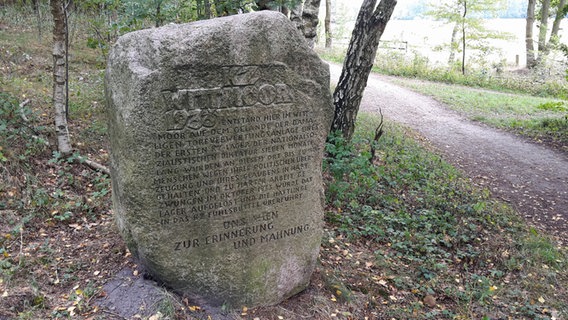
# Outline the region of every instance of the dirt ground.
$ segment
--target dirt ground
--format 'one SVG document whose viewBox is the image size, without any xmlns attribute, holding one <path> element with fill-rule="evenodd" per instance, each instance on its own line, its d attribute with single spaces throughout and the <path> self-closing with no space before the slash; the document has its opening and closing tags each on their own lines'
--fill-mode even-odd
<svg viewBox="0 0 568 320">
<path fill-rule="evenodd" d="M 386 119 L 406 125 L 419 133 L 451 163 L 460 168 L 477 185 L 488 188 L 493 195 L 511 204 L 535 228 L 549 233 L 558 239 L 560 246 L 568 245 L 568 155 L 528 141 L 509 133 L 470 121 L 432 98 L 417 93 L 389 82 L 386 76 L 372 74 L 369 78 L 360 109 L 363 112 L 382 112 Z M 336 82 L 342 69 L 339 65 L 330 65 L 332 83 Z"/>
</svg>

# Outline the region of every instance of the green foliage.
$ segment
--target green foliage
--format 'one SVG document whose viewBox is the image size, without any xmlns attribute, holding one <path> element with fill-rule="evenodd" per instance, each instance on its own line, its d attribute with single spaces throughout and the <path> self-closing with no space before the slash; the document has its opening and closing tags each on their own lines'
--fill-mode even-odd
<svg viewBox="0 0 568 320">
<path fill-rule="evenodd" d="M 36 115 L 26 106 L 20 106 L 16 98 L 7 93 L 0 92 L 0 162 L 26 162 L 30 156 L 37 154 L 44 150 L 47 142 L 39 136 L 46 129 L 41 126 L 32 127 Z"/>
<path fill-rule="evenodd" d="M 511 39 L 513 35 L 498 31 L 490 30 L 485 27 L 483 17 L 491 16 L 496 18 L 498 10 L 504 7 L 505 2 L 501 0 L 474 0 L 473 1 L 457 0 L 432 3 L 431 10 L 425 14 L 453 26 L 452 36 L 448 45 L 450 54 L 449 63 L 455 62 L 455 52 L 462 52 L 460 66 L 462 74 L 465 74 L 467 64 L 466 61 L 466 51 L 469 49 L 476 49 L 481 52 L 480 57 L 476 60 L 481 60 L 482 65 L 484 62 L 484 57 L 495 50 L 489 44 L 488 39 Z"/>
<path fill-rule="evenodd" d="M 458 84 L 471 87 L 485 88 L 499 91 L 512 92 L 522 94 L 528 94 L 540 97 L 552 97 L 562 99 L 566 99 L 568 90 L 567 84 L 556 79 L 542 79 L 541 75 L 517 76 L 510 74 L 499 74 L 498 70 L 501 66 L 498 64 L 488 67 L 480 69 L 474 69 L 472 65 L 467 68 L 471 71 L 464 76 L 455 65 L 451 68 L 435 66 L 431 64 L 427 57 L 423 56 L 419 52 L 414 51 L 412 57 L 399 52 L 390 52 L 386 54 L 379 52 L 375 60 L 374 71 L 389 75 L 423 79 L 450 84 Z M 342 61 L 342 53 L 338 52 L 330 57 L 334 61 Z"/>
<path fill-rule="evenodd" d="M 119 36 L 128 32 L 151 27 L 157 27 L 169 23 L 182 23 L 254 11 L 258 9 L 255 0 L 222 0 L 218 1 L 186 0 L 88 0 L 77 3 L 78 11 L 86 16 L 90 32 L 85 44 L 90 48 L 99 50 L 105 62 L 109 49 Z M 276 9 L 284 7 L 291 8 L 296 6 L 301 2 L 297 0 L 276 0 L 267 2 L 267 6 L 272 9 Z"/>
<path fill-rule="evenodd" d="M 487 195 L 472 193 L 460 179 L 456 170 L 443 163 L 439 157 L 425 153 L 407 138 L 387 134 L 378 148 L 382 150 L 377 160 L 383 165 L 375 166 L 369 162 L 368 139 L 359 137 L 353 144 L 347 143 L 341 136 L 334 134 L 330 136 L 326 148 L 327 154 L 325 168 L 334 179 L 328 185 L 327 200 L 342 211 L 336 214 L 332 214 L 328 217 L 339 224 L 339 230 L 353 236 L 369 237 L 385 243 L 398 239 L 392 246 L 402 257 L 420 260 L 428 260 L 433 258 L 446 259 L 454 255 L 464 258 L 474 259 L 479 253 L 471 248 L 476 244 L 478 226 L 469 218 L 475 215 L 485 216 L 491 205 Z M 449 195 L 451 201 L 440 195 Z M 384 149 L 385 144 L 389 144 L 389 150 Z"/>
<path fill-rule="evenodd" d="M 564 150 L 568 150 L 568 109 L 564 100 L 554 100 L 526 95 L 514 95 L 509 93 L 493 92 L 437 83 L 419 82 L 406 79 L 397 79 L 396 82 L 417 91 L 431 96 L 444 103 L 449 107 L 465 115 L 471 119 L 489 124 L 493 126 L 514 132 L 538 141 L 543 141 Z"/>
<path fill-rule="evenodd" d="M 551 101 L 543 103 L 536 107 L 542 110 L 544 110 L 558 112 L 568 112 L 568 108 L 566 102 L 556 101 L 553 102 Z"/>
<path fill-rule="evenodd" d="M 364 241 L 368 245 L 377 245 L 376 255 L 380 270 L 386 272 L 397 290 L 442 296 L 455 304 L 456 308 L 447 314 L 433 310 L 422 314 L 421 319 L 459 318 L 464 317 L 481 318 L 485 315 L 517 315 L 524 317 L 555 308 L 568 308 L 566 303 L 554 298 L 556 291 L 547 285 L 535 285 L 534 281 L 523 281 L 511 288 L 508 284 L 520 274 L 521 279 L 541 274 L 543 264 L 549 274 L 543 282 L 551 284 L 566 280 L 566 256 L 547 239 L 537 234 L 528 232 L 521 221 L 511 210 L 492 199 L 488 190 L 476 190 L 459 172 L 439 157 L 424 150 L 407 131 L 386 122 L 385 133 L 376 146 L 379 151 L 372 164 L 368 160 L 369 145 L 378 118 L 361 113 L 352 143 L 346 142 L 340 135 L 332 134 L 328 139 L 324 169 L 326 173 L 326 200 L 331 207 L 326 216 L 327 221 L 350 242 Z M 391 307 L 389 315 L 393 317 L 403 317 L 411 312 L 407 309 L 396 310 Z M 528 291 L 542 300 L 527 297 Z"/>
</svg>

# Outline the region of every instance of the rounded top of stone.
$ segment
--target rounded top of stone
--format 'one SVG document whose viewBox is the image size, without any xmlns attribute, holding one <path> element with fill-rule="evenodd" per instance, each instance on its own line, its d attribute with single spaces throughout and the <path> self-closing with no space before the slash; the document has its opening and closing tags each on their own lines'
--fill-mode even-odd
<svg viewBox="0 0 568 320">
<path fill-rule="evenodd" d="M 289 19 L 281 13 L 272 11 L 255 12 L 211 19 L 182 24 L 169 24 L 162 27 L 135 31 L 121 36 L 117 41 L 109 57 L 109 66 L 116 59 L 115 55 L 127 55 L 130 62 L 130 68 L 139 74 L 147 75 L 166 66 L 179 66 L 211 64 L 236 65 L 254 65 L 271 64 L 278 62 L 291 66 L 301 64 L 313 67 L 320 67 L 323 63 L 315 53 L 308 45 L 304 38 Z"/>
</svg>

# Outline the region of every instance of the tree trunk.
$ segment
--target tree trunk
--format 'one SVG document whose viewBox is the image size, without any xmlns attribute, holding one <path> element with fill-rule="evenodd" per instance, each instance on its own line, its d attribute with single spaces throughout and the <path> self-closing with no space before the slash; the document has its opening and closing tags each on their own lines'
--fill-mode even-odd
<svg viewBox="0 0 568 320">
<path fill-rule="evenodd" d="M 546 38 L 548 27 L 549 10 L 550 6 L 550 0 L 542 0 L 541 16 L 540 23 L 539 31 L 538 46 L 538 60 L 540 60 L 548 53 L 548 49 L 546 43 Z"/>
<path fill-rule="evenodd" d="M 331 48 L 332 46 L 331 25 L 331 0 L 326 0 L 326 14 L 324 22 L 325 36 L 325 47 L 327 48 Z"/>
<path fill-rule="evenodd" d="M 204 7 L 203 0 L 196 0 L 196 8 L 195 6 L 196 11 L 197 19 L 200 20 L 204 19 Z"/>
<path fill-rule="evenodd" d="M 68 7 L 71 3 L 71 0 L 65 3 L 65 0 L 64 1 L 64 15 L 65 19 L 64 22 L 65 30 L 64 28 L 65 48 L 65 78 L 65 118 L 69 120 L 69 80 L 68 82 L 69 76 L 69 54 L 68 56 L 69 48 L 69 14 Z"/>
<path fill-rule="evenodd" d="M 465 75 L 465 69 L 466 49 L 466 25 L 465 21 L 467 13 L 467 1 L 464 0 L 463 3 L 464 10 L 462 24 L 462 74 Z"/>
<path fill-rule="evenodd" d="M 314 47 L 317 34 L 317 26 L 319 22 L 318 18 L 319 8 L 321 0 L 306 0 L 303 7 L 302 14 L 303 33 L 305 38 L 311 48 Z"/>
<path fill-rule="evenodd" d="M 50 2 L 52 15 L 54 20 L 53 38 L 54 42 L 53 47 L 53 59 L 54 57 L 53 74 L 54 79 L 53 88 L 53 100 L 55 111 L 55 123 L 58 146 L 58 150 L 63 154 L 70 154 L 71 148 L 67 122 L 65 100 L 66 102 L 65 85 L 67 81 L 65 76 L 66 56 L 65 44 L 66 40 L 66 20 L 64 4 L 64 0 L 51 0 Z"/>
<path fill-rule="evenodd" d="M 536 62 L 534 45 L 533 38 L 533 31 L 535 16 L 535 12 L 536 0 L 528 0 L 527 14 L 526 21 L 526 52 L 527 68 L 531 69 L 536 66 Z"/>
<path fill-rule="evenodd" d="M 459 23 L 457 20 L 452 30 L 451 40 L 450 45 L 450 53 L 448 61 L 448 65 L 452 65 L 455 60 L 455 55 L 459 47 L 459 44 L 457 36 L 459 29 Z"/>
<path fill-rule="evenodd" d="M 362 97 L 376 54 L 379 42 L 389 20 L 396 5 L 396 0 L 381 0 L 377 7 L 375 8 L 377 0 L 364 0 L 359 12 L 350 42 L 340 78 L 333 95 L 335 109 L 334 118 L 331 129 L 332 132 L 339 130 L 346 139 L 351 139 L 355 126 L 355 120 L 358 112 Z"/>
<path fill-rule="evenodd" d="M 550 37 L 549 44 L 557 43 L 558 41 L 558 34 L 560 29 L 560 25 L 562 20 L 566 14 L 566 0 L 560 0 L 558 4 L 557 12 L 556 13 L 552 28 Z"/>
<path fill-rule="evenodd" d="M 160 17 L 159 19 L 161 12 L 161 5 L 158 1 L 158 5 L 157 3 L 156 8 L 155 27 L 157 28 L 160 27 Z"/>
<path fill-rule="evenodd" d="M 296 6 L 289 10 L 290 14 L 290 19 L 294 24 L 299 31 L 303 34 L 310 47 L 313 48 L 315 43 L 315 39 L 317 35 L 318 16 L 321 0 L 307 0 L 303 1 L 299 1 Z"/>
<path fill-rule="evenodd" d="M 205 15 L 207 19 L 211 19 L 213 17 L 212 14 L 211 8 L 211 4 L 209 0 L 205 0 L 204 3 L 204 7 Z"/>
<path fill-rule="evenodd" d="M 41 18 L 42 20 L 40 7 L 38 1 L 39 0 L 33 0 L 32 3 L 34 12 L 35 12 L 37 19 L 38 37 L 38 41 L 41 42 L 42 34 L 42 23 Z"/>
</svg>

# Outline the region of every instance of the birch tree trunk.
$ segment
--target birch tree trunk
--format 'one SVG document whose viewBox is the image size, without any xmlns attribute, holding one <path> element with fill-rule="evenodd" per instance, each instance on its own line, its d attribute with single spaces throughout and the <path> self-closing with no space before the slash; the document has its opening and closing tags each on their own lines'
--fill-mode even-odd
<svg viewBox="0 0 568 320">
<path fill-rule="evenodd" d="M 58 147 L 58 151 L 64 154 L 68 154 L 72 151 L 70 142 L 66 112 L 66 101 L 65 86 L 67 81 L 66 76 L 66 27 L 65 5 L 63 0 L 51 0 L 50 5 L 54 21 L 53 38 L 53 56 L 54 60 L 53 69 L 53 75 L 54 79 L 53 86 L 53 100 L 55 111 L 55 125 Z"/>
<path fill-rule="evenodd" d="M 549 40 L 549 44 L 556 43 L 558 42 L 558 35 L 560 28 L 560 24 L 566 13 L 566 0 L 560 0 L 558 4 L 558 6 L 557 10 L 551 31 L 551 34 Z"/>
<path fill-rule="evenodd" d="M 347 140 L 351 139 L 355 126 L 355 121 L 361 101 L 363 92 L 366 86 L 368 77 L 372 68 L 380 39 L 396 5 L 396 0 L 381 0 L 377 7 L 376 0 L 364 0 L 359 12 L 350 42 L 340 78 L 333 95 L 335 109 L 334 118 L 331 129 L 332 132 L 339 130 Z"/>
<path fill-rule="evenodd" d="M 468 1 L 464 0 L 463 3 L 464 12 L 462 18 L 462 67 L 461 65 L 462 74 L 465 75 L 465 70 L 466 50 L 466 24 L 467 6 L 467 2 Z"/>
<path fill-rule="evenodd" d="M 526 52 L 527 68 L 534 68 L 536 65 L 535 51 L 533 39 L 533 31 L 535 16 L 535 12 L 536 0 L 528 0 L 527 14 L 526 23 Z"/>
<path fill-rule="evenodd" d="M 331 24 L 331 0 L 326 0 L 326 14 L 324 22 L 325 36 L 325 47 L 327 48 L 331 48 L 332 46 Z"/>
<path fill-rule="evenodd" d="M 448 63 L 450 66 L 454 63 L 455 59 L 455 55 L 459 48 L 459 44 L 457 36 L 459 29 L 459 21 L 456 21 L 452 30 L 452 32 L 450 44 L 450 53 L 448 61 Z"/>
<path fill-rule="evenodd" d="M 546 43 L 546 38 L 548 27 L 549 10 L 550 6 L 550 0 L 542 0 L 541 16 L 539 29 L 538 48 L 538 60 L 542 60 L 543 56 L 547 54 L 548 50 Z"/>
</svg>

